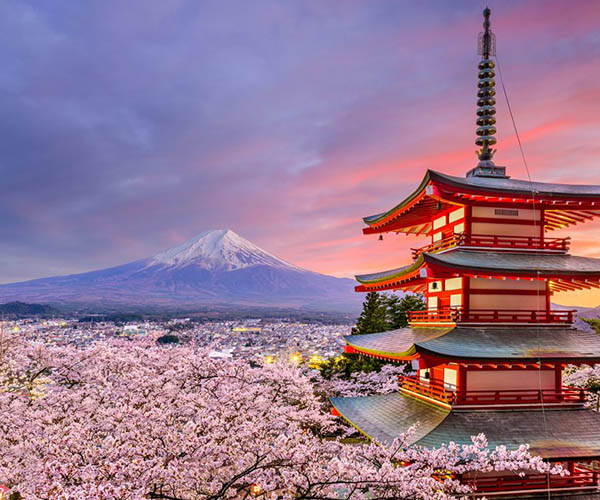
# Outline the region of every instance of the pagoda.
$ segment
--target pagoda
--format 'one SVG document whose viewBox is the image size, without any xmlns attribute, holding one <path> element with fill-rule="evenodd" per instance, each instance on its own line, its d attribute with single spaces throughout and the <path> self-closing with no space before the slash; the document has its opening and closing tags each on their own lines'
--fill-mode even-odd
<svg viewBox="0 0 600 500">
<path fill-rule="evenodd" d="M 570 238 L 547 237 L 550 232 L 600 217 L 600 186 L 543 183 L 509 178 L 505 167 L 495 165 L 495 39 L 490 27 L 490 10 L 486 8 L 479 47 L 476 137 L 479 163 L 461 178 L 428 169 L 417 189 L 389 211 L 364 218 L 363 234 L 404 233 L 427 237 L 430 243 L 412 251 L 412 263 L 395 269 L 357 276 L 359 292 L 402 290 L 424 294 L 426 310 L 409 312 L 409 328 L 347 337 L 345 351 L 392 361 L 412 362 L 414 376 L 401 376 L 398 393 L 365 397 L 332 398 L 333 411 L 369 437 L 387 443 L 420 422 L 410 442 L 433 448 L 449 442 L 471 444 L 471 436 L 484 432 L 491 447 L 501 444 L 513 449 L 528 442 L 532 453 L 568 468 L 569 476 L 490 474 L 462 478 L 477 487 L 476 495 L 494 496 L 521 495 L 558 498 L 573 494 L 575 498 L 600 499 L 598 464 L 600 457 L 600 414 L 585 407 L 585 390 L 563 385 L 562 372 L 567 365 L 600 364 L 600 335 L 574 328 L 574 310 L 552 309 L 553 294 L 600 287 L 600 260 L 570 255 Z"/>
</svg>

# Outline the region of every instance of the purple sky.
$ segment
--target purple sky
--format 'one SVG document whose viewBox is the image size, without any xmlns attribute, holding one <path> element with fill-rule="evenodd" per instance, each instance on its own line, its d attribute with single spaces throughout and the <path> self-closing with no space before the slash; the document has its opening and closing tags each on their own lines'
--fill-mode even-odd
<svg viewBox="0 0 600 500">
<path fill-rule="evenodd" d="M 476 44 L 484 3 L 472 1 L 196 1 L 157 0 L 84 2 L 64 1 L 26 2 L 7 0 L 0 3 L 1 120 L 0 283 L 95 269 L 146 257 L 208 229 L 227 227 L 285 259 L 311 269 L 340 276 L 395 267 L 409 261 L 408 248 L 426 243 L 422 238 L 391 237 L 382 242 L 361 235 L 361 217 L 388 209 L 413 190 L 427 167 L 461 175 L 474 165 Z M 600 184 L 600 83 L 600 3 L 596 0 L 527 2 L 489 1 L 501 65 L 534 180 Z M 513 178 L 526 176 L 502 96 L 498 105 L 498 164 L 506 165 Z M 576 253 L 600 257 L 597 241 L 600 222 L 574 229 Z M 598 304 L 600 296 L 587 294 L 584 299 Z"/>
</svg>

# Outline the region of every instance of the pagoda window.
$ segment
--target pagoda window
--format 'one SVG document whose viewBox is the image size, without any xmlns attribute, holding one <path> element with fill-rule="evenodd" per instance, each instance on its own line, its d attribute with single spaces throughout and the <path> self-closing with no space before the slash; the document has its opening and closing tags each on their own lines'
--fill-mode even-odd
<svg viewBox="0 0 600 500">
<path fill-rule="evenodd" d="M 438 307 L 438 297 L 436 296 L 431 296 L 427 298 L 428 308 L 430 310 L 436 310 Z"/>
<path fill-rule="evenodd" d="M 433 234 L 433 242 L 436 242 L 441 240 L 442 238 L 442 233 L 441 231 Z"/>
<path fill-rule="evenodd" d="M 465 228 L 465 224 L 462 222 L 460 223 L 455 225 L 453 229 L 454 234 L 457 234 L 464 233 Z"/>
<path fill-rule="evenodd" d="M 447 219 L 446 215 L 444 215 L 433 220 L 433 229 L 436 230 L 446 225 L 447 223 Z"/>
<path fill-rule="evenodd" d="M 446 279 L 444 284 L 445 286 L 445 290 L 447 291 L 458 290 L 462 289 L 463 284 L 462 282 L 462 278 L 460 277 L 456 277 L 458 278 L 450 278 Z"/>
<path fill-rule="evenodd" d="M 462 294 L 454 294 L 450 295 L 450 307 L 461 307 L 462 305 Z"/>
<path fill-rule="evenodd" d="M 497 215 L 516 217 L 520 216 L 519 215 L 519 210 L 515 209 L 509 209 L 497 208 L 495 209 L 494 210 L 494 214 Z"/>
<path fill-rule="evenodd" d="M 438 292 L 442 291 L 442 281 L 433 281 L 428 284 L 428 291 L 431 292 Z"/>
<path fill-rule="evenodd" d="M 457 386 L 457 375 L 458 373 L 456 369 L 450 368 L 444 368 L 444 388 L 455 390 Z"/>
<path fill-rule="evenodd" d="M 465 216 L 465 211 L 464 207 L 462 207 L 450 213 L 449 213 L 448 217 L 449 219 L 449 223 L 452 223 L 464 218 Z"/>
</svg>

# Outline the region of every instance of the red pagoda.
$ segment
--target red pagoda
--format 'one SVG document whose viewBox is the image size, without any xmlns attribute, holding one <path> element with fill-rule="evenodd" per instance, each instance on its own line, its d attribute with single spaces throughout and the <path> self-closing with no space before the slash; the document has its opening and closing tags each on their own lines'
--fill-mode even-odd
<svg viewBox="0 0 600 500">
<path fill-rule="evenodd" d="M 477 108 L 477 139 L 479 163 L 462 178 L 428 170 L 417 189 L 389 211 L 364 218 L 363 234 L 403 233 L 427 236 L 430 244 L 413 250 L 411 264 L 395 269 L 356 277 L 359 292 L 398 290 L 424 293 L 427 309 L 409 313 L 409 327 L 375 334 L 347 336 L 345 351 L 395 361 L 411 361 L 417 375 L 401 378 L 399 393 L 351 398 L 332 398 L 333 413 L 341 416 L 370 438 L 386 442 L 407 431 L 416 421 L 421 423 L 411 442 L 433 448 L 449 442 L 469 444 L 473 435 L 484 432 L 491 447 L 502 445 L 515 448 L 529 442 L 532 453 L 567 467 L 571 474 L 563 477 L 532 474 L 523 476 L 485 475 L 463 480 L 475 482 L 477 493 L 490 496 L 522 495 L 558 498 L 573 494 L 578 499 L 600 499 L 598 464 L 600 457 L 600 413 L 584 407 L 585 390 L 563 386 L 562 371 L 567 365 L 600 364 L 600 335 L 573 328 L 574 311 L 552 309 L 551 298 L 556 292 L 600 288 L 600 260 L 569 255 L 569 238 L 547 238 L 549 231 L 585 222 L 600 215 L 600 186 L 553 184 L 510 179 L 504 167 L 494 165 L 495 125 L 495 40 L 490 28 L 489 9 L 484 9 L 484 31 L 481 35 Z"/>
</svg>

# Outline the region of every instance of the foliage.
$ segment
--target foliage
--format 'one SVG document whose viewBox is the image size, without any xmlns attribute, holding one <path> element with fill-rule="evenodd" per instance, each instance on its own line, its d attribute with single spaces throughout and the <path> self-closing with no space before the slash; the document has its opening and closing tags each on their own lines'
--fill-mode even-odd
<svg viewBox="0 0 600 500">
<path fill-rule="evenodd" d="M 162 344 L 178 344 L 180 341 L 179 337 L 176 335 L 165 334 L 157 338 L 157 343 Z"/>
<path fill-rule="evenodd" d="M 317 390 L 326 394 L 330 397 L 344 397 L 365 396 L 375 394 L 386 394 L 398 391 L 398 376 L 404 374 L 405 364 L 393 364 L 389 363 L 384 365 L 378 371 L 350 373 L 347 377 L 340 374 L 334 375 L 328 378 L 320 377 L 314 381 Z"/>
<path fill-rule="evenodd" d="M 357 372 L 366 373 L 376 372 L 380 371 L 382 367 L 388 364 L 387 361 L 358 354 L 350 353 L 344 353 L 340 356 L 328 359 L 319 366 L 321 376 L 326 379 L 337 378 L 341 378 L 347 380 L 351 379 L 352 375 Z"/>
<path fill-rule="evenodd" d="M 600 318 L 580 318 L 589 325 L 596 333 L 600 333 Z"/>
<path fill-rule="evenodd" d="M 387 321 L 387 329 L 392 330 L 402 328 L 408 326 L 408 312 L 411 311 L 423 310 L 426 308 L 426 304 L 422 294 L 409 294 L 399 298 L 397 295 L 384 296 L 386 301 L 387 309 L 386 315 Z"/>
<path fill-rule="evenodd" d="M 407 311 L 425 309 L 426 305 L 422 295 L 417 294 L 400 297 L 393 295 L 380 294 L 376 292 L 371 292 L 366 295 L 361 314 L 357 320 L 356 325 L 352 330 L 352 335 L 368 334 L 401 328 L 408 326 L 408 320 Z M 342 356 L 328 359 L 320 368 L 323 377 L 327 379 L 338 377 L 348 380 L 352 379 L 352 374 L 359 372 L 369 373 L 380 370 L 389 362 L 385 360 L 374 358 L 352 353 L 344 353 Z"/>
<path fill-rule="evenodd" d="M 588 401 L 588 405 L 593 409 L 600 410 L 600 365 L 596 365 L 592 366 L 585 366 L 581 367 L 571 366 L 567 367 L 563 375 L 563 382 L 566 386 L 579 387 L 588 389 L 587 399 Z"/>
<path fill-rule="evenodd" d="M 368 292 L 363 303 L 363 309 L 360 315 L 351 331 L 352 335 L 358 335 L 382 332 L 388 329 L 387 314 L 387 302 L 385 297 L 375 292 Z"/>
<path fill-rule="evenodd" d="M 310 382 L 297 366 L 274 364 L 254 368 L 243 361 L 209 359 L 206 352 L 187 345 L 164 349 L 146 340 L 102 342 L 88 349 L 34 346 L 11 338 L 0 341 L 0 447 L 3 453 L 0 463 L 0 482 L 27 499 L 141 500 L 150 498 L 168 500 L 212 500 L 249 497 L 251 485 L 266 500 L 346 498 L 360 500 L 370 498 L 415 498 L 437 500 L 468 493 L 468 487 L 451 478 L 440 479 L 439 470 L 449 475 L 472 471 L 531 470 L 546 472 L 551 466 L 529 455 L 526 445 L 510 452 L 501 447 L 489 452 L 483 435 L 475 437 L 472 445 L 462 447 L 452 444 L 434 451 L 408 446 L 409 434 L 388 445 L 375 443 L 346 446 L 338 439 L 322 439 L 336 430 L 335 418 L 323 413 Z"/>
</svg>

